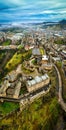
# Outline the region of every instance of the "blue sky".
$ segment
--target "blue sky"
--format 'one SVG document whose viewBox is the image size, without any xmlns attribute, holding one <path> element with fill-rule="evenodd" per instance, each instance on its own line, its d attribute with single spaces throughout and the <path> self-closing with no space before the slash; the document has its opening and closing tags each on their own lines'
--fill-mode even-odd
<svg viewBox="0 0 66 130">
<path fill-rule="evenodd" d="M 6 23 L 10 22 L 13 23 L 11 22 L 16 23 L 22 23 L 20 22 L 25 23 L 38 22 L 53 21 L 58 21 L 66 18 L 66 0 L 0 0 L 0 23 Z"/>
</svg>

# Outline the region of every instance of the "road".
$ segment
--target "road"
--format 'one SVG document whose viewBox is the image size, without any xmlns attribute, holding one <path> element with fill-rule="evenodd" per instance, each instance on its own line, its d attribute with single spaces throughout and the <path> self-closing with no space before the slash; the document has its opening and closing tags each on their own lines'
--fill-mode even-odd
<svg viewBox="0 0 66 130">
<path fill-rule="evenodd" d="M 59 102 L 63 110 L 66 112 L 66 104 L 63 99 L 62 94 L 62 81 L 61 76 L 57 67 L 55 67 L 57 66 L 53 64 L 54 67 L 56 71 L 58 76 L 59 86 L 59 93 L 58 94 L 59 98 Z"/>
</svg>

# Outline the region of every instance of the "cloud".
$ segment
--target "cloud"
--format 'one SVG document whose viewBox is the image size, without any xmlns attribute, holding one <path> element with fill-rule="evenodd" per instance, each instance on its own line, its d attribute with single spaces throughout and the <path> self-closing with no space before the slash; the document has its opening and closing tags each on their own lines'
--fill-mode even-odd
<svg viewBox="0 0 66 130">
<path fill-rule="evenodd" d="M 4 22 L 8 21 L 12 22 L 17 21 L 18 23 L 18 21 L 22 22 L 26 22 L 31 20 L 31 22 L 34 21 L 32 22 L 39 21 L 56 21 L 60 20 L 64 18 L 66 18 L 66 1 L 64 0 L 50 0 L 52 1 L 48 0 L 44 1 L 45 0 L 7 0 L 3 1 L 5 0 L 0 0 L 0 6 L 1 4 L 0 9 L 1 9 L 0 12 L 0 22 Z"/>
</svg>

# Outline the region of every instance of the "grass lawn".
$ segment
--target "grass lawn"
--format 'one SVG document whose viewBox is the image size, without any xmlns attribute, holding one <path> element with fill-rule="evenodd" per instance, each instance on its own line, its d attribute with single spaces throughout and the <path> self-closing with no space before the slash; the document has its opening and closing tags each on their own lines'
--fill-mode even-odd
<svg viewBox="0 0 66 130">
<path fill-rule="evenodd" d="M 45 51 L 43 47 L 40 47 L 40 51 L 41 55 L 45 55 Z"/>
<path fill-rule="evenodd" d="M 57 39 L 59 40 L 55 41 L 55 44 L 60 44 L 58 45 L 62 44 L 60 45 L 66 44 L 66 41 L 63 39 Z"/>
<path fill-rule="evenodd" d="M 33 59 L 32 62 L 32 64 L 36 65 L 37 64 L 35 59 Z"/>
<path fill-rule="evenodd" d="M 19 54 L 15 53 L 14 55 L 6 65 L 5 69 L 6 68 L 9 70 L 15 69 L 13 68 L 17 66 L 15 65 L 18 65 L 20 62 L 21 64 L 22 58 L 22 54 Z"/>
<path fill-rule="evenodd" d="M 59 67 L 62 67 L 62 62 L 60 61 L 58 61 L 57 64 Z"/>
<path fill-rule="evenodd" d="M 3 59 L 5 55 L 5 52 L 1 52 L 0 55 L 0 60 L 4 60 Z"/>
<path fill-rule="evenodd" d="M 26 94 L 27 90 L 26 87 L 22 87 L 20 91 L 20 94 L 18 95 Z"/>
<path fill-rule="evenodd" d="M 6 40 L 5 43 L 4 41 L 2 45 L 5 46 L 10 45 L 11 41 L 10 40 Z"/>
<path fill-rule="evenodd" d="M 18 47 L 19 51 L 21 49 L 23 49 L 23 45 L 19 45 Z"/>
<path fill-rule="evenodd" d="M 4 115 L 11 112 L 12 111 L 18 108 L 19 106 L 19 104 L 18 103 L 8 102 L 2 102 L 4 103 L 0 103 L 0 114 L 3 114 Z"/>
<path fill-rule="evenodd" d="M 6 67 L 5 68 L 9 71 L 14 70 L 12 69 L 16 69 L 15 68 L 18 64 L 22 63 L 25 58 L 25 60 L 28 59 L 31 55 L 31 51 L 27 51 L 29 52 L 20 53 L 22 52 L 16 52 L 6 65 Z"/>
</svg>

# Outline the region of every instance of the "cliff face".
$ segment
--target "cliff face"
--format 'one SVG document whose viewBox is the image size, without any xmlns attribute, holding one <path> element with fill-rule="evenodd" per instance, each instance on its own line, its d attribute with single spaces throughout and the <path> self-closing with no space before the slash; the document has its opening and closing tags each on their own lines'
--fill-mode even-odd
<svg viewBox="0 0 66 130">
<path fill-rule="evenodd" d="M 15 113 L 7 118 L 7 121 L 6 118 L 1 121 L 0 124 L 0 129 L 6 130 L 8 127 L 8 130 L 16 130 L 14 129 L 19 130 L 54 130 L 55 126 L 57 123 L 60 113 L 60 108 L 58 104 L 57 100 L 54 96 L 53 100 L 52 97 L 50 100 L 50 95 L 46 95 L 48 96 L 41 98 L 37 100 L 33 103 L 31 105 L 27 106 L 25 110 L 24 110 L 19 114 L 20 113 Z"/>
</svg>

